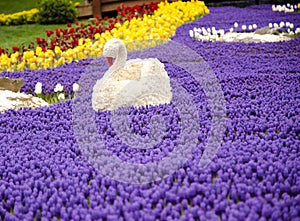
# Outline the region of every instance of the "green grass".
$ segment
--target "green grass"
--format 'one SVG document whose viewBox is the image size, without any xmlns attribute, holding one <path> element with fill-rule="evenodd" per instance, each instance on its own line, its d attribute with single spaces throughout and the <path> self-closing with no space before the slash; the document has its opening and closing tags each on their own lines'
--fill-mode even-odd
<svg viewBox="0 0 300 221">
<path fill-rule="evenodd" d="M 29 45 L 31 41 L 36 42 L 36 37 L 46 38 L 46 34 L 45 32 L 47 29 L 54 30 L 61 27 L 65 28 L 68 26 L 65 24 L 42 25 L 38 24 L 25 24 L 27 25 L 7 26 L 0 26 L 0 48 L 5 48 L 12 49 L 12 46 L 18 46 L 20 47 L 23 43 L 26 47 L 27 46 Z"/>
<path fill-rule="evenodd" d="M 29 10 L 33 8 L 36 8 L 38 3 L 38 0 L 1 0 L 0 3 L 0 14 L 7 14 L 19 12 L 26 10 Z M 84 0 L 71 0 L 74 2 L 80 2 L 82 5 L 84 2 Z"/>
<path fill-rule="evenodd" d="M 19 47 L 23 44 L 27 47 L 32 41 L 36 43 L 36 37 L 41 37 L 45 39 L 46 35 L 45 31 L 48 29 L 53 30 L 56 28 L 62 28 L 60 27 L 67 28 L 66 24 L 45 25 L 35 24 L 25 24 L 27 25 L 7 26 L 0 26 L 0 48 L 7 48 L 11 50 L 14 45 Z M 0 13 L 8 14 L 18 12 L 25 10 L 29 10 L 33 8 L 37 7 L 38 0 L 0 0 Z M 82 5 L 84 2 L 84 0 L 73 0 L 73 2 L 80 2 Z"/>
<path fill-rule="evenodd" d="M 38 0 L 1 0 L 0 3 L 0 14 L 7 14 L 14 13 L 26 10 L 30 10 L 30 9 L 38 7 L 37 6 L 37 4 Z"/>
</svg>

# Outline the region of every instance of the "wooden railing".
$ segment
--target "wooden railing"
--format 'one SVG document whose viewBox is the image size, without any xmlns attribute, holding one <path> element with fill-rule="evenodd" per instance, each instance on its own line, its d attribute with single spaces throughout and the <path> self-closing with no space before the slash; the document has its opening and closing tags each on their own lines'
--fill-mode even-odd
<svg viewBox="0 0 300 221">
<path fill-rule="evenodd" d="M 78 12 L 78 17 L 89 17 L 93 16 L 93 17 L 97 16 L 102 17 L 102 13 L 107 12 L 109 12 L 117 10 L 117 7 L 121 5 L 121 4 L 125 4 L 123 5 L 131 7 L 135 5 L 143 5 L 143 3 L 148 4 L 152 2 L 160 2 L 165 0 L 131 0 L 127 1 L 117 0 L 93 0 L 92 4 L 78 6 L 77 10 Z M 172 0 L 168 2 L 171 2 L 175 0 Z"/>
</svg>

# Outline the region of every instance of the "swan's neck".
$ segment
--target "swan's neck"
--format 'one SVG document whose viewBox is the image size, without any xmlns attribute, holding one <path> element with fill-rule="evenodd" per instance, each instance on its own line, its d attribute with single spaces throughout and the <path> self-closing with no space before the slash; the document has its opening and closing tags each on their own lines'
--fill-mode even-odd
<svg viewBox="0 0 300 221">
<path fill-rule="evenodd" d="M 124 46 L 123 44 L 119 46 L 118 54 L 117 55 L 115 60 L 113 64 L 110 68 L 110 72 L 114 72 L 119 70 L 123 68 L 125 66 L 127 58 L 127 51 L 125 45 Z"/>
</svg>

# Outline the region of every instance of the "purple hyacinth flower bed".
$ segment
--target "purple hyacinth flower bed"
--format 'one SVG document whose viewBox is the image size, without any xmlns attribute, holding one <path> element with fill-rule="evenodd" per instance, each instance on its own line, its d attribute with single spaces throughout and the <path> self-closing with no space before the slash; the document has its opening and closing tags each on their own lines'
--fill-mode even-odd
<svg viewBox="0 0 300 221">
<path fill-rule="evenodd" d="M 260 27 L 267 26 L 271 22 L 289 21 L 300 27 L 299 13 L 286 13 L 272 12 L 271 5 L 261 5 L 244 8 L 224 7 L 210 9 L 210 14 L 194 22 L 181 26 L 177 31 L 172 43 L 159 46 L 139 52 L 129 53 L 129 58 L 157 57 L 163 63 L 170 78 L 174 97 L 170 104 L 140 108 L 127 107 L 114 114 L 109 111 L 94 112 L 91 108 L 92 87 L 107 69 L 103 58 L 83 60 L 52 69 L 33 71 L 1 73 L 1 76 L 22 77 L 26 81 L 21 91 L 28 93 L 33 91 L 36 83 L 41 82 L 46 93 L 51 93 L 58 82 L 63 85 L 66 93 L 71 93 L 73 83 L 78 83 L 82 87 L 74 99 L 37 109 L 10 110 L 0 114 L 0 220 L 242 220 L 300 220 L 300 116 L 300 37 L 290 41 L 273 43 L 240 43 L 200 42 L 189 37 L 189 30 L 196 26 L 228 29 L 236 22 L 247 24 L 255 23 Z M 217 140 L 219 145 L 215 152 L 207 153 L 211 140 Z M 148 134 L 163 130 L 163 134 L 157 133 L 158 141 L 152 144 Z M 180 147 L 173 161 L 164 162 L 162 167 L 154 167 L 177 151 Z M 201 160 L 207 155 L 210 162 L 201 167 Z M 129 138 L 132 134 L 139 138 L 132 142 Z M 142 148 L 148 140 L 152 148 Z M 122 129 L 127 122 L 129 133 Z M 182 48 L 188 48 L 194 53 L 187 53 Z M 114 164 L 111 159 L 119 159 L 119 164 Z M 95 161 L 100 155 L 102 161 Z M 189 156 L 182 162 L 184 155 Z M 154 182 L 148 182 L 151 176 Z M 222 93 L 214 93 L 220 89 Z M 105 148 L 97 148 L 103 144 Z M 224 128 L 217 125 L 224 124 Z"/>
</svg>

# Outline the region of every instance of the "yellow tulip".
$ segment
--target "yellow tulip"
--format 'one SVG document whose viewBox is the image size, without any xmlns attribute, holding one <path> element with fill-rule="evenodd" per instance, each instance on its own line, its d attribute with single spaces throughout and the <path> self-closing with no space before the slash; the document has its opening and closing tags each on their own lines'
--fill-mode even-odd
<svg viewBox="0 0 300 221">
<path fill-rule="evenodd" d="M 60 55 L 62 52 L 60 48 L 61 47 L 55 46 L 54 50 L 55 54 Z"/>
<path fill-rule="evenodd" d="M 35 63 L 31 63 L 30 65 L 30 69 L 34 69 L 33 70 L 37 69 L 37 67 Z"/>
</svg>

